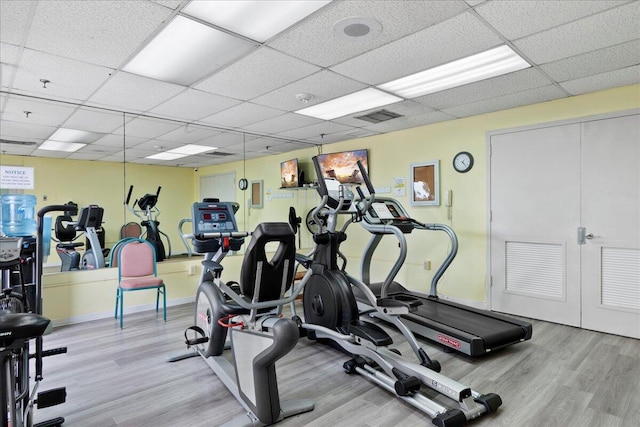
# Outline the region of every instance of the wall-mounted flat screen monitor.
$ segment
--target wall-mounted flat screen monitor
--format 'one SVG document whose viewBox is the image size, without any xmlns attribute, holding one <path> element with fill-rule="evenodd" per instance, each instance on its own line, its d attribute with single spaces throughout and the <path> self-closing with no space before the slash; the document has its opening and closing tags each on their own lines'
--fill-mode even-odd
<svg viewBox="0 0 640 427">
<path fill-rule="evenodd" d="M 299 177 L 298 158 L 283 162 L 282 161 L 280 165 L 281 183 L 281 188 L 291 188 L 299 186 Z"/>
<path fill-rule="evenodd" d="M 366 172 L 368 173 L 368 153 L 366 149 L 355 150 L 333 153 L 321 154 L 317 156 L 318 161 L 325 178 L 334 178 L 343 184 L 359 184 L 363 183 L 363 178 L 357 165 L 357 161 L 360 160 Z"/>
</svg>

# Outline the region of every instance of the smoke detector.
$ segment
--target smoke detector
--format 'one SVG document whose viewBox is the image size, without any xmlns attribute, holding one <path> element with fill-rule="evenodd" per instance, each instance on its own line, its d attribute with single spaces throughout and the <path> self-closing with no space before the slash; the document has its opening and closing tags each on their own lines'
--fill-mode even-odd
<svg viewBox="0 0 640 427">
<path fill-rule="evenodd" d="M 314 98 L 314 96 L 310 94 L 306 93 L 299 93 L 301 94 L 297 94 L 296 97 L 297 100 L 303 102 L 301 103 L 307 104 L 310 100 Z"/>
<path fill-rule="evenodd" d="M 343 40 L 356 41 L 363 41 L 375 38 L 382 30 L 382 26 L 376 19 L 365 17 L 354 17 L 343 19 L 335 23 L 332 29 L 334 36 Z"/>
</svg>

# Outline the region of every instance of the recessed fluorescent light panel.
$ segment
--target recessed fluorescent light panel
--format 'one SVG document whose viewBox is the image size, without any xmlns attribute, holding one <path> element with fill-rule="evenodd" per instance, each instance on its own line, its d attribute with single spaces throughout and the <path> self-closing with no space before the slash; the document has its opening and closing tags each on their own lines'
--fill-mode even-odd
<svg viewBox="0 0 640 427">
<path fill-rule="evenodd" d="M 74 152 L 87 145 L 87 144 L 80 143 L 66 142 L 47 140 L 40 145 L 37 149 L 52 151 Z"/>
<path fill-rule="evenodd" d="M 159 153 L 149 156 L 144 157 L 148 159 L 159 160 L 174 160 L 179 158 L 186 157 L 186 155 L 182 154 L 175 153 L 161 152 L 163 153 Z"/>
<path fill-rule="evenodd" d="M 530 67 L 531 65 L 522 58 L 509 47 L 505 45 L 446 64 L 377 86 L 381 89 L 406 98 L 413 98 L 498 76 Z"/>
<path fill-rule="evenodd" d="M 324 120 L 330 120 L 347 115 L 352 113 L 359 112 L 402 101 L 403 99 L 398 97 L 381 91 L 374 88 L 369 88 L 358 92 L 338 98 L 319 104 L 296 111 L 296 113 L 313 117 Z"/>
<path fill-rule="evenodd" d="M 103 133 L 92 132 L 66 128 L 59 128 L 42 144 L 37 148 L 44 150 L 55 151 L 74 152 L 90 143 L 94 142 L 106 135 Z"/>
<path fill-rule="evenodd" d="M 313 0 L 297 1 L 288 0 L 284 1 L 259 0 L 249 1 L 226 1 L 194 0 L 185 7 L 181 12 L 259 42 L 264 42 L 329 3 L 331 1 L 317 1 Z"/>
<path fill-rule="evenodd" d="M 145 158 L 157 160 L 174 160 L 180 158 L 215 150 L 218 148 L 216 147 L 204 146 L 192 144 L 189 144 L 184 146 L 169 150 L 165 152 L 159 153 L 149 156 L 145 157 Z"/>
<path fill-rule="evenodd" d="M 192 144 L 190 144 L 177 148 L 166 151 L 169 153 L 176 153 L 186 155 L 193 155 L 217 149 L 217 147 L 204 146 Z"/>
<path fill-rule="evenodd" d="M 243 56 L 256 47 L 256 44 L 221 31 L 182 16 L 177 16 L 144 47 L 123 69 L 125 71 L 167 82 L 189 86 L 207 76 L 223 66 Z"/>
</svg>

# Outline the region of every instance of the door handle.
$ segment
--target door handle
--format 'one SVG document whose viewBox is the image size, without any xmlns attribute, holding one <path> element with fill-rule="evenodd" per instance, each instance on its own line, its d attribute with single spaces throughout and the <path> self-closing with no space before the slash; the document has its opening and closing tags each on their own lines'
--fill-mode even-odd
<svg viewBox="0 0 640 427">
<path fill-rule="evenodd" d="M 585 238 L 590 240 L 594 238 L 595 237 L 597 237 L 592 234 L 594 233 L 589 233 L 584 236 Z"/>
</svg>

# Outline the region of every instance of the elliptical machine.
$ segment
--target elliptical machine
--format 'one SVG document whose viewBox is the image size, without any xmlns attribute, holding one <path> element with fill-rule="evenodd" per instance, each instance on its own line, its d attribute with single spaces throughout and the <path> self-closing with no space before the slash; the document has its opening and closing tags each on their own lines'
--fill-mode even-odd
<svg viewBox="0 0 640 427">
<path fill-rule="evenodd" d="M 82 209 L 78 221 L 73 221 L 72 216 L 78 214 L 77 205 L 69 202 L 67 211 L 62 215 L 56 217 L 54 229 L 57 241 L 56 250 L 61 260 L 61 271 L 86 270 L 92 270 L 105 267 L 105 257 L 110 250 L 102 248 L 100 235 L 104 235 L 102 224 L 104 209 L 96 205 L 90 205 Z M 75 242 L 77 231 L 84 232 L 87 242 L 86 250 L 82 255 L 75 249 L 85 245 L 80 242 Z"/>
<path fill-rule="evenodd" d="M 426 413 L 437 426 L 456 427 L 485 414 L 496 411 L 502 402 L 498 395 L 491 393 L 482 395 L 468 387 L 439 373 L 440 365 L 437 361 L 430 359 L 402 320 L 400 316 L 414 310 L 420 301 L 408 298 L 404 300 L 378 297 L 362 282 L 345 272 L 346 259 L 339 251 L 340 243 L 346 240 L 346 229 L 351 223 L 360 221 L 373 202 L 374 192 L 366 171 L 358 161 L 358 166 L 370 193 L 368 199 L 358 186 L 360 200 L 356 203 L 352 192 L 332 179 L 324 180 L 318 160 L 315 156 L 313 160 L 318 178 L 318 191 L 322 200 L 313 213 L 317 224 L 323 224 L 318 217 L 321 211 L 328 213 L 327 221 L 314 236 L 315 248 L 311 256 L 297 255 L 296 260 L 308 270 L 299 285 L 303 288 L 303 304 L 304 320 L 297 316 L 293 317 L 309 338 L 337 347 L 353 357 L 342 365 L 347 374 L 360 374 L 400 399 Z M 393 340 L 383 328 L 361 317 L 352 288 L 357 288 L 365 297 L 378 317 L 395 326 L 407 341 L 419 362 L 415 362 L 401 356 L 397 350 L 391 347 Z M 340 214 L 351 215 L 341 230 L 337 231 L 337 219 Z M 435 392 L 449 399 L 446 405 L 431 399 Z M 427 393 L 420 392 L 421 386 L 429 389 Z M 338 259 L 342 259 L 342 266 L 338 268 Z M 292 303 L 294 315 L 296 308 Z"/>
<path fill-rule="evenodd" d="M 105 267 L 105 256 L 103 252 L 98 234 L 102 231 L 102 220 L 104 212 L 103 208 L 96 205 L 90 205 L 81 209 L 78 222 L 75 229 L 84 232 L 88 243 L 87 249 L 82 256 L 79 267 L 83 270 L 93 270 Z"/>
<path fill-rule="evenodd" d="M 315 406 L 310 400 L 302 399 L 280 402 L 275 363 L 294 348 L 299 338 L 298 326 L 294 320 L 279 317 L 283 305 L 293 301 L 301 289 L 294 290 L 288 298 L 283 297 L 292 284 L 295 259 L 295 235 L 288 223 L 261 223 L 253 233 L 245 253 L 239 282 L 224 282 L 220 279 L 223 268 L 221 262 L 229 250 L 238 250 L 249 233 L 238 232 L 232 204 L 227 202 L 203 202 L 192 205 L 192 234 L 184 235 L 183 239 L 192 239 L 195 252 L 206 253 L 196 298 L 195 325 L 185 330 L 185 342 L 191 351 L 183 355 L 169 358 L 171 362 L 194 356 L 200 355 L 244 408 L 247 413 L 224 425 L 231 427 L 271 425 L 287 417 L 312 410 Z M 276 244 L 277 248 L 272 258 L 268 257 L 264 247 Z"/>
<path fill-rule="evenodd" d="M 146 230 L 142 237 L 151 243 L 155 249 L 157 262 L 162 261 L 171 256 L 171 247 L 168 235 L 160 231 L 158 217 L 161 212 L 157 207 L 158 198 L 162 187 L 158 186 L 156 194 L 147 193 L 140 198 L 135 200 L 131 207 L 129 204 L 133 190 L 133 185 L 131 185 L 125 203 L 127 207 L 135 216 L 141 220 L 141 224 Z M 168 252 L 165 252 L 165 247 L 162 239 L 162 235 L 166 239 Z M 140 210 L 135 210 L 137 204 Z"/>
</svg>

